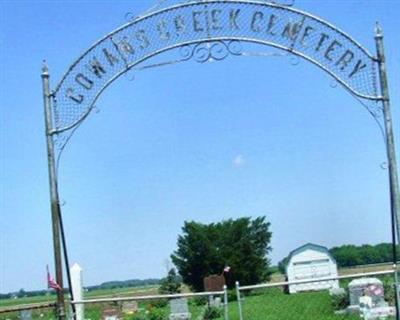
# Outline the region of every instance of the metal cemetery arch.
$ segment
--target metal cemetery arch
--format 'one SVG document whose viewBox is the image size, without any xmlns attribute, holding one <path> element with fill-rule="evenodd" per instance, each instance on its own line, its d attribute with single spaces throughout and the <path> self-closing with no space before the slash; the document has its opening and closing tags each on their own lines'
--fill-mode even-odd
<svg viewBox="0 0 400 320">
<path fill-rule="evenodd" d="M 399 238 L 400 203 L 393 134 L 383 44 L 383 37 L 379 26 L 376 30 L 377 55 L 375 57 L 348 35 L 325 21 L 307 13 L 277 3 L 248 0 L 199 0 L 179 4 L 137 18 L 107 35 L 88 49 L 69 69 L 55 89 L 50 91 L 48 70 L 45 66 L 42 74 L 44 93 L 47 145 L 48 151 L 54 250 L 57 282 L 62 286 L 63 280 L 62 274 L 61 239 L 65 250 L 65 241 L 57 185 L 56 160 L 73 133 L 90 113 L 102 92 L 118 77 L 153 57 L 167 51 L 179 51 L 175 62 L 182 62 L 194 59 L 199 62 L 223 59 L 230 55 L 242 56 L 242 46 L 249 42 L 274 47 L 309 61 L 329 74 L 355 97 L 365 103 L 379 104 L 378 111 L 383 113 L 390 183 L 393 243 L 395 243 L 395 229 Z M 58 291 L 58 319 L 65 319 L 64 300 L 63 291 Z M 66 251 L 65 252 L 66 265 L 68 266 Z M 379 79 L 380 90 L 376 87 Z M 376 111 L 369 110 L 372 114 Z"/>
</svg>

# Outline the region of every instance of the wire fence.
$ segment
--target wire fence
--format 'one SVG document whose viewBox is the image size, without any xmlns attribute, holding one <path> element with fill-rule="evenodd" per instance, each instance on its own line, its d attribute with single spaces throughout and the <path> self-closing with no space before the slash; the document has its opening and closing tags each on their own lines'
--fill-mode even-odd
<svg viewBox="0 0 400 320">
<path fill-rule="evenodd" d="M 394 269 L 382 271 L 342 275 L 333 277 L 323 277 L 302 280 L 277 282 L 242 286 L 237 281 L 235 289 L 229 290 L 225 285 L 222 291 L 170 294 L 135 295 L 131 293 L 125 296 L 111 296 L 99 298 L 88 298 L 69 302 L 67 319 L 73 319 L 71 308 L 72 303 L 76 308 L 76 319 L 96 320 L 101 319 L 142 320 L 247 320 L 338 320 L 342 319 L 351 320 L 359 319 L 364 311 L 359 308 L 357 299 L 357 306 L 351 303 L 352 298 L 348 288 L 350 281 L 357 279 L 369 280 L 373 277 L 383 283 L 385 293 L 384 298 L 386 305 L 382 305 L 381 310 L 390 315 L 394 315 L 395 292 Z M 42 303 L 4 307 L 0 309 L 0 320 L 28 319 L 40 319 L 49 320 L 56 319 L 55 302 Z M 297 293 L 291 294 L 293 287 Z M 381 319 L 378 317 L 370 319 Z"/>
<path fill-rule="evenodd" d="M 359 319 L 367 312 L 390 316 L 382 316 L 383 319 L 394 319 L 395 290 L 394 270 L 353 274 L 331 277 L 324 277 L 304 280 L 280 282 L 246 286 L 241 286 L 237 281 L 236 286 L 237 312 L 230 313 L 230 320 L 256 320 L 267 319 L 276 320 L 280 319 L 291 320 L 315 320 L 320 319 L 324 320 Z M 356 279 L 371 280 L 371 277 L 377 278 L 383 283 L 385 292 L 384 300 L 380 297 L 380 306 L 373 309 L 363 310 L 360 306 L 357 297 L 357 305 L 350 298 L 349 285 L 350 281 Z M 378 315 L 367 319 L 381 319 Z M 364 293 L 359 291 L 360 296 Z M 295 291 L 295 294 L 288 294 Z"/>
</svg>

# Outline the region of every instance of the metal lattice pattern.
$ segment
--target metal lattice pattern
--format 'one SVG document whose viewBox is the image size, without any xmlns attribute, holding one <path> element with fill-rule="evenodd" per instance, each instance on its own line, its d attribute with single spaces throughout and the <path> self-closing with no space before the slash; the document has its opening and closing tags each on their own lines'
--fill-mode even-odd
<svg viewBox="0 0 400 320">
<path fill-rule="evenodd" d="M 269 3 L 233 0 L 211 0 L 182 4 L 140 17 L 108 35 L 89 49 L 86 53 L 73 64 L 54 92 L 54 132 L 58 133 L 74 128 L 90 113 L 98 96 L 117 77 L 150 58 L 165 51 L 180 48 L 180 59 L 184 61 L 193 59 L 199 62 L 204 62 L 210 59 L 221 60 L 230 55 L 239 55 L 241 45 L 250 42 L 268 45 L 284 50 L 309 60 L 332 75 L 336 80 L 358 97 L 373 100 L 379 100 L 376 85 L 375 59 L 366 50 L 345 34 L 325 22 L 307 14 L 290 8 Z"/>
</svg>

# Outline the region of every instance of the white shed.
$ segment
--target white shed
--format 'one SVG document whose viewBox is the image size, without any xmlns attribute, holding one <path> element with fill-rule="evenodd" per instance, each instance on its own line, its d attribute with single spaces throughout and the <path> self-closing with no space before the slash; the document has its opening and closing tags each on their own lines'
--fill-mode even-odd
<svg viewBox="0 0 400 320">
<path fill-rule="evenodd" d="M 289 282 L 307 280 L 330 277 L 335 277 L 338 275 L 337 264 L 335 260 L 327 248 L 319 245 L 309 243 L 291 252 L 288 258 L 286 269 L 286 275 Z M 315 291 L 335 288 L 339 288 L 339 283 L 336 279 L 329 281 L 314 282 L 310 283 L 289 285 L 289 293 L 294 293 L 304 291 Z"/>
</svg>

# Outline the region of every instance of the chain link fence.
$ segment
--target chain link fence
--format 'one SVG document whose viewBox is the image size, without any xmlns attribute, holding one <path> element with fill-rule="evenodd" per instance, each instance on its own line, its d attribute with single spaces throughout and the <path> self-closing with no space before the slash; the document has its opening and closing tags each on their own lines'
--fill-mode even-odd
<svg viewBox="0 0 400 320">
<path fill-rule="evenodd" d="M 394 271 L 376 272 L 350 275 L 289 282 L 285 281 L 251 286 L 241 286 L 236 282 L 236 294 L 237 308 L 231 308 L 230 320 L 333 320 L 353 320 L 362 318 L 369 319 L 395 319 L 395 292 Z M 365 294 L 365 290 L 373 290 L 369 288 L 375 288 L 377 295 L 372 297 L 372 306 L 365 304 L 358 299 Z M 302 288 L 301 292 L 289 294 L 289 286 Z M 314 288 L 331 284 L 333 288 L 319 291 Z M 364 286 L 368 289 L 360 289 L 360 285 L 375 281 L 375 285 Z M 382 282 L 383 288 L 378 286 Z"/>
</svg>

